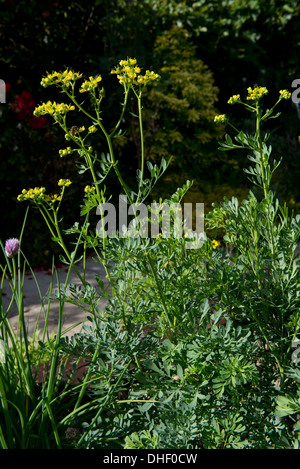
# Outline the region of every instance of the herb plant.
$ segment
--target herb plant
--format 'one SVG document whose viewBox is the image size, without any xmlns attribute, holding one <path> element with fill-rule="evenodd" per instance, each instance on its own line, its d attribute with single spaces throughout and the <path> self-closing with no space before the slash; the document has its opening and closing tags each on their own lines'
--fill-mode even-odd
<svg viewBox="0 0 300 469">
<path fill-rule="evenodd" d="M 142 96 L 145 87 L 159 79 L 151 70 L 142 75 L 135 59 L 121 60 L 113 72 L 123 88 L 124 96 L 119 119 L 112 131 L 104 125 L 104 90 L 99 88 L 101 76 L 90 77 L 77 86 L 83 75 L 69 70 L 49 73 L 42 81 L 42 86 L 56 85 L 71 103 L 46 102 L 36 108 L 35 116 L 51 115 L 65 134 L 68 146 L 60 151 L 61 157 L 78 154 L 78 173 L 89 172 L 92 180 L 84 189 L 80 220 L 67 230 L 61 229 L 59 212 L 65 191 L 72 182 L 66 178 L 58 181 L 59 193 L 49 195 L 44 187 L 23 190 L 17 199 L 31 201 L 40 211 L 52 238 L 63 250 L 62 260 L 69 266 L 66 282 L 55 292 L 49 291 L 48 301 L 59 301 L 59 323 L 55 337 L 49 337 L 46 325 L 37 347 L 29 339 L 25 322 L 22 294 L 22 273 L 29 264 L 22 250 L 22 236 L 2 246 L 6 264 L 2 268 L 2 289 L 4 280 L 10 281 L 12 296 L 8 311 L 1 305 L 0 390 L 1 448 L 104 448 L 147 449 L 299 448 L 299 371 L 291 355 L 299 330 L 299 260 L 295 253 L 300 233 L 300 217 L 289 213 L 286 205 L 281 205 L 272 189 L 272 176 L 280 163 L 272 159 L 272 149 L 268 144 L 269 134 L 262 129 L 268 120 L 280 116 L 274 112 L 281 100 L 291 97 L 286 90 L 281 90 L 274 106 L 268 110 L 263 109 L 263 98 L 269 92 L 265 87 L 249 88 L 245 103 L 238 94 L 230 98 L 229 104 L 241 104 L 255 117 L 256 134 L 249 135 L 235 128 L 225 115 L 216 116 L 215 121 L 230 124 L 236 135 L 232 138 L 228 133 L 220 147 L 222 151 L 246 150 L 250 165 L 245 171 L 254 188 L 240 205 L 235 197 L 214 205 L 206 217 L 206 227 L 215 233 L 215 240 L 203 234 L 200 244 L 188 249 L 189 236 L 165 237 L 160 233 L 155 237 L 131 236 L 130 231 L 110 237 L 105 236 L 102 204 L 110 200 L 111 195 L 105 184 L 109 173 L 114 172 L 123 193 L 131 205 L 145 203 L 155 184 L 167 168 L 169 162 L 153 165 L 145 161 Z M 137 120 L 140 132 L 141 157 L 136 175 L 136 187 L 130 188 L 122 175 L 114 153 L 114 139 L 121 135 L 130 93 L 137 101 Z M 63 336 L 62 319 L 65 302 L 73 302 L 91 314 L 80 332 L 67 339 Z M 84 266 L 88 249 L 93 251 L 96 262 L 103 264 L 111 289 L 105 291 L 103 279 L 97 276 L 98 288 L 92 287 L 76 266 L 80 259 Z M 192 183 L 188 182 L 168 198 L 157 202 L 171 207 L 171 223 L 174 228 L 176 222 L 172 204 L 180 204 Z M 108 149 L 99 156 L 89 141 L 99 132 L 103 135 Z M 18 330 L 14 331 L 7 316 L 14 301 L 17 305 L 19 316 Z M 71 118 L 75 109 L 91 121 L 89 127 L 75 125 Z M 100 206 L 102 230 L 94 230 L 90 216 Z M 85 360 L 86 369 L 82 380 L 74 384 L 78 362 Z M 41 384 L 36 383 L 36 371 L 46 361 L 49 366 Z M 65 241 L 67 236 L 75 237 L 74 250 L 70 252 Z M 70 284 L 71 269 L 77 273 L 79 284 Z M 77 91 L 90 99 L 86 107 L 77 97 Z M 107 298 L 107 306 L 100 310 L 98 303 L 101 298 Z M 66 372 L 66 362 L 72 359 L 72 371 Z"/>
</svg>

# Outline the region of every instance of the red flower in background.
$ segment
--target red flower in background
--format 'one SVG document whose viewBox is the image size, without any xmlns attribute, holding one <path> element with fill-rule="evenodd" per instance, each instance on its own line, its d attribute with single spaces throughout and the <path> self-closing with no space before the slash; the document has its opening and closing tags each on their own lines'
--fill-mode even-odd
<svg viewBox="0 0 300 469">
<path fill-rule="evenodd" d="M 12 104 L 12 106 L 13 110 L 17 113 L 20 120 L 26 119 L 33 111 L 35 107 L 35 101 L 34 101 L 30 92 L 24 90 L 15 100 Z"/>
<path fill-rule="evenodd" d="M 44 127 L 47 123 L 47 119 L 46 116 L 37 117 L 32 115 L 34 109 L 36 104 L 30 92 L 25 90 L 23 90 L 19 96 L 15 100 L 12 104 L 12 109 L 17 113 L 19 120 L 27 120 L 30 126 L 35 129 Z"/>
<path fill-rule="evenodd" d="M 28 119 L 28 122 L 31 128 L 36 129 L 44 127 L 48 122 L 47 118 L 44 114 L 43 116 L 33 116 Z"/>
</svg>

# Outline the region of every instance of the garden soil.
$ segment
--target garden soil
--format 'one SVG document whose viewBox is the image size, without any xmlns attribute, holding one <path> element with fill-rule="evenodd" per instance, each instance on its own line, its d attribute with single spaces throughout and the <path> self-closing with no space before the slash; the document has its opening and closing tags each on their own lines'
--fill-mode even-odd
<svg viewBox="0 0 300 469">
<path fill-rule="evenodd" d="M 58 284 L 61 289 L 64 285 L 68 270 L 65 266 L 59 266 L 53 277 L 52 291 L 50 291 L 50 286 L 52 277 L 51 268 L 47 269 L 35 269 L 32 276 L 32 272 L 26 272 L 24 278 L 24 315 L 29 338 L 32 338 L 36 329 L 39 329 L 39 337 L 43 334 L 46 313 L 48 315 L 48 334 L 55 334 L 57 331 L 59 314 L 59 301 L 55 299 L 51 300 L 50 304 L 49 313 L 47 312 L 48 306 L 48 297 L 55 298 L 55 291 L 58 291 Z M 62 330 L 63 334 L 69 337 L 80 331 L 87 320 L 88 312 L 83 309 L 89 307 L 83 303 L 82 307 L 66 302 L 63 311 L 63 321 Z M 104 283 L 105 288 L 109 290 L 109 283 L 102 265 L 91 257 L 86 260 L 86 281 L 99 290 L 99 287 L 95 278 L 95 274 L 99 275 Z M 5 312 L 7 311 L 12 295 L 11 288 L 8 281 L 5 280 L 2 293 L 2 299 Z M 17 330 L 19 319 L 18 310 L 15 302 L 9 312 L 8 317 L 12 326 Z M 69 282 L 80 286 L 80 281 L 74 271 L 72 271 Z M 101 299 L 98 304 L 98 309 L 104 310 L 108 299 Z M 82 262 L 77 264 L 78 271 L 83 272 Z M 58 283 L 56 275 L 60 278 Z"/>
</svg>

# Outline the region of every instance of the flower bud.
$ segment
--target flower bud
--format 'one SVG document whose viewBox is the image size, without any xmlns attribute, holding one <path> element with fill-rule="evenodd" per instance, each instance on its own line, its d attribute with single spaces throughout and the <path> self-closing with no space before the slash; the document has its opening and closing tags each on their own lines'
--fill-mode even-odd
<svg viewBox="0 0 300 469">
<path fill-rule="evenodd" d="M 20 246 L 19 241 L 17 238 L 11 238 L 7 240 L 5 244 L 5 250 L 7 257 L 11 258 L 15 256 L 18 252 Z"/>
</svg>

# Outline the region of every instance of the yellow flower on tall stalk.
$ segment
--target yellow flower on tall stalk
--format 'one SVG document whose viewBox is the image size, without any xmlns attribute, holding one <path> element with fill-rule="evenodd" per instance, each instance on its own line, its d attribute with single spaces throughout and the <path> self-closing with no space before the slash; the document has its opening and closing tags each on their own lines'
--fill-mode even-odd
<svg viewBox="0 0 300 469">
<path fill-rule="evenodd" d="M 72 184 L 71 180 L 69 179 L 60 179 L 58 182 L 58 186 L 66 187 Z"/>
<path fill-rule="evenodd" d="M 42 78 L 41 83 L 41 84 L 43 87 L 47 87 L 51 85 L 52 84 L 58 84 L 60 81 L 61 73 L 55 71 L 50 74 L 51 73 L 47 73 L 47 76 Z"/>
<path fill-rule="evenodd" d="M 51 203 L 60 202 L 62 199 L 60 195 L 56 194 L 51 194 L 53 195 L 46 195 L 45 197 L 45 201 L 49 203 Z"/>
<path fill-rule="evenodd" d="M 111 71 L 111 74 L 116 74 L 118 79 L 121 84 L 125 86 L 140 85 L 146 85 L 151 82 L 159 79 L 161 77 L 156 73 L 150 70 L 146 70 L 145 75 L 140 75 L 141 69 L 137 64 L 137 60 L 130 58 L 126 60 L 121 60 L 116 68 Z"/>
<path fill-rule="evenodd" d="M 52 115 L 56 117 L 60 115 L 65 115 L 67 112 L 75 110 L 75 106 L 74 105 L 70 105 L 63 103 L 59 103 L 48 101 L 47 103 L 43 103 L 35 108 L 34 112 L 32 113 L 36 116 L 39 116 L 47 114 Z"/>
<path fill-rule="evenodd" d="M 23 201 L 27 200 L 32 201 L 38 204 L 44 202 L 48 203 L 48 204 L 62 201 L 61 200 L 61 195 L 55 194 L 46 194 L 46 190 L 45 187 L 34 187 L 36 188 L 31 188 L 27 190 L 25 189 L 22 190 L 21 194 L 18 195 L 17 200 L 19 201 Z M 63 188 L 69 186 L 72 182 L 68 179 L 61 179 L 58 181 L 58 185 Z"/>
<path fill-rule="evenodd" d="M 41 84 L 43 87 L 47 87 L 54 84 L 64 86 L 68 88 L 71 85 L 77 80 L 81 78 L 82 74 L 73 71 L 69 69 L 67 69 L 63 72 L 57 72 L 55 71 L 51 73 L 47 73 L 46 77 L 42 77 Z"/>
<path fill-rule="evenodd" d="M 279 91 L 280 97 L 280 99 L 289 99 L 291 97 L 291 93 L 289 91 L 285 90 L 281 90 Z"/>
<path fill-rule="evenodd" d="M 223 114 L 215 116 L 214 121 L 216 123 L 225 123 L 227 120 L 227 118 L 225 114 Z"/>
<path fill-rule="evenodd" d="M 136 80 L 138 85 L 145 85 L 151 82 L 152 81 L 158 80 L 160 77 L 158 74 L 152 71 L 146 70 L 145 75 L 139 75 Z"/>
<path fill-rule="evenodd" d="M 269 93 L 266 87 L 256 87 L 253 89 L 250 87 L 247 88 L 248 93 L 247 100 L 257 101 L 263 96 Z"/>
<path fill-rule="evenodd" d="M 233 95 L 233 96 L 229 98 L 228 103 L 229 104 L 234 104 L 240 101 L 240 94 L 236 94 L 238 95 Z"/>
<path fill-rule="evenodd" d="M 89 79 L 84 81 L 81 86 L 79 90 L 80 93 L 88 92 L 92 92 L 98 87 L 98 83 L 102 81 L 102 77 L 99 75 L 95 77 L 90 76 Z"/>
<path fill-rule="evenodd" d="M 45 199 L 45 191 L 46 191 L 45 187 L 34 187 L 36 188 L 31 188 L 27 190 L 25 189 L 22 190 L 22 193 L 17 196 L 17 200 L 20 201 L 31 200 L 37 202 L 41 201 Z"/>
</svg>

